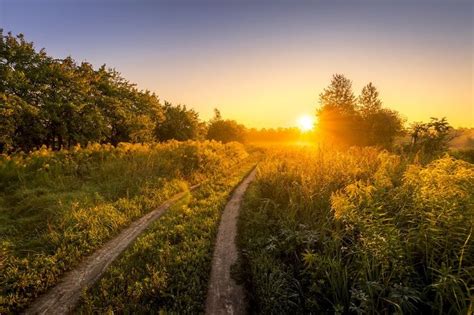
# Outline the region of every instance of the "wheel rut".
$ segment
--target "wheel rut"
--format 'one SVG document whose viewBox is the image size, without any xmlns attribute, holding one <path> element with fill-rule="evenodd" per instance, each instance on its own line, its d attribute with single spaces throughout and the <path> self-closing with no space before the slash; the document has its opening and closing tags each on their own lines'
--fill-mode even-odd
<svg viewBox="0 0 474 315">
<path fill-rule="evenodd" d="M 246 314 L 245 295 L 242 286 L 238 285 L 231 276 L 231 266 L 237 261 L 238 255 L 237 247 L 235 241 L 237 233 L 237 222 L 239 211 L 243 198 L 245 192 L 250 184 L 255 178 L 256 172 L 256 167 L 250 173 L 239 185 L 234 191 L 223 212 L 218 230 L 217 238 L 212 261 L 211 273 L 207 296 L 205 314 Z"/>
<path fill-rule="evenodd" d="M 86 258 L 74 269 L 65 273 L 61 280 L 53 287 L 37 298 L 24 313 L 27 314 L 67 314 L 73 311 L 80 298 L 82 291 L 96 282 L 114 260 L 153 222 L 157 220 L 166 210 L 191 191 L 199 187 L 199 184 L 191 187 L 189 191 L 182 192 L 175 195 L 166 201 L 160 206 L 132 223 L 115 237 L 106 243 L 92 254 Z"/>
</svg>

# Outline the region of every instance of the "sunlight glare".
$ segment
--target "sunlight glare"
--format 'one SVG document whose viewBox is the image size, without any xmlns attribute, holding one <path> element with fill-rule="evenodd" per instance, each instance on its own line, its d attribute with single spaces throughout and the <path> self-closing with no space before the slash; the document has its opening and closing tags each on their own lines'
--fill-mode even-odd
<svg viewBox="0 0 474 315">
<path fill-rule="evenodd" d="M 297 124 L 298 122 L 298 127 L 301 131 L 306 132 L 311 130 L 315 127 L 314 126 L 315 121 L 313 117 L 309 115 L 303 115 L 298 119 Z"/>
</svg>

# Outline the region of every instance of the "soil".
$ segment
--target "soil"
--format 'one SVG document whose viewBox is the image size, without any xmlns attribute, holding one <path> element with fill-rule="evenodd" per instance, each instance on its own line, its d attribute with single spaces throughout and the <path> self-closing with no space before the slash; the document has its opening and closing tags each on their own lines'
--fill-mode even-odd
<svg viewBox="0 0 474 315">
<path fill-rule="evenodd" d="M 235 242 L 237 231 L 237 219 L 244 194 L 250 183 L 255 179 L 256 169 L 255 168 L 240 184 L 235 190 L 231 198 L 227 204 L 222 215 L 213 256 L 211 274 L 206 303 L 206 314 L 245 314 L 246 310 L 245 295 L 242 286 L 238 285 L 231 276 L 231 266 L 237 261 L 238 255 L 237 247 Z"/>
</svg>

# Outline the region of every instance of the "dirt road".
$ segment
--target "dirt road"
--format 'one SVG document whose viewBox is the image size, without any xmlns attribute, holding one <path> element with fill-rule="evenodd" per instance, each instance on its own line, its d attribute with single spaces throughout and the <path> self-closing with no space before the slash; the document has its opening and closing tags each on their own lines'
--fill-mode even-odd
<svg viewBox="0 0 474 315">
<path fill-rule="evenodd" d="M 254 169 L 241 183 L 235 190 L 231 198 L 227 204 L 222 215 L 213 256 L 211 274 L 206 303 L 206 314 L 245 314 L 245 305 L 243 288 L 235 283 L 231 277 L 230 270 L 232 265 L 236 262 L 238 255 L 235 239 L 237 232 L 237 218 L 244 194 L 248 186 L 255 178 L 256 169 Z"/>
<path fill-rule="evenodd" d="M 65 274 L 58 284 L 50 289 L 43 295 L 33 302 L 31 306 L 26 310 L 25 314 L 66 314 L 72 311 L 79 300 L 81 293 L 84 288 L 89 287 L 100 278 L 107 268 L 148 226 L 156 220 L 172 205 L 187 194 L 189 192 L 182 192 L 172 197 L 155 210 L 147 214 L 134 222 L 117 236 L 108 242 L 93 254 L 85 259 L 79 266 Z M 200 185 L 195 185 L 190 188 L 192 191 Z"/>
</svg>

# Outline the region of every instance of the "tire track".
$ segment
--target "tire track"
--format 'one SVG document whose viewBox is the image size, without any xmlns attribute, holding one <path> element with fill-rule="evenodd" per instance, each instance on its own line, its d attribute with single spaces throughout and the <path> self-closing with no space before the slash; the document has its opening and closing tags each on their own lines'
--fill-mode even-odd
<svg viewBox="0 0 474 315">
<path fill-rule="evenodd" d="M 155 221 L 171 206 L 191 191 L 199 187 L 202 184 L 198 184 L 191 187 L 189 191 L 182 192 L 175 195 L 166 201 L 156 209 L 152 211 L 135 221 L 118 235 L 106 243 L 102 247 L 86 258 L 74 269 L 65 273 L 61 280 L 57 284 L 35 300 L 24 313 L 27 314 L 67 314 L 73 310 L 80 298 L 83 289 L 92 285 L 105 272 L 107 268 L 146 228 Z"/>
<path fill-rule="evenodd" d="M 237 260 L 238 256 L 237 247 L 235 241 L 237 230 L 237 218 L 244 194 L 249 185 L 255 178 L 256 167 L 250 173 L 239 185 L 235 190 L 225 208 L 222 215 L 213 255 L 211 273 L 206 302 L 205 314 L 245 314 L 246 310 L 245 299 L 245 295 L 242 286 L 238 285 L 231 277 L 231 267 Z"/>
</svg>

